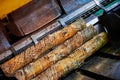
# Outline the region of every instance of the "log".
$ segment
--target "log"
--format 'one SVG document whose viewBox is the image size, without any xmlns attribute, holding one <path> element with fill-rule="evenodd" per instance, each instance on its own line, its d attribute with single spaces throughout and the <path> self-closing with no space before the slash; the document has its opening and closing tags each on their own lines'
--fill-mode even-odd
<svg viewBox="0 0 120 80">
<path fill-rule="evenodd" d="M 40 40 L 38 44 L 30 47 L 28 48 L 24 51 L 13 58 L 9 60 L 1 65 L 1 69 L 2 69 L 6 76 L 12 76 L 13 73 L 17 70 L 21 68 L 27 64 L 38 58 L 40 55 L 52 48 L 62 43 L 66 40 L 71 37 L 75 34 L 80 30 L 81 30 L 86 27 L 86 25 L 83 19 L 79 18 L 81 19 L 78 19 L 78 20 L 74 22 L 70 25 L 69 26 L 62 29 L 54 33 L 47 36 L 41 40 Z"/>
<path fill-rule="evenodd" d="M 62 44 L 60 45 L 52 51 L 48 53 L 48 54 L 41 58 L 40 58 L 37 60 L 31 63 L 23 68 L 19 70 L 15 73 L 17 79 L 20 80 L 28 80 L 34 77 L 38 74 L 50 67 L 51 65 L 55 64 L 55 63 L 68 55 L 74 50 L 79 47 L 85 42 L 95 36 L 97 33 L 96 29 L 92 26 L 90 26 L 86 28 L 80 32 L 76 32 L 78 33 L 76 34 L 71 38 L 66 41 Z"/>
<path fill-rule="evenodd" d="M 67 57 L 66 58 L 59 61 L 55 64 L 53 65 L 45 71 L 34 78 L 31 80 L 58 80 L 60 77 L 65 75 L 69 72 L 81 66 L 81 63 L 83 63 L 85 59 L 99 49 L 106 44 L 108 40 L 107 35 L 104 31 L 103 33 L 101 33 L 93 38 L 93 39 L 90 40 L 77 49 Z M 15 76 L 17 76 L 16 74 Z"/>
</svg>

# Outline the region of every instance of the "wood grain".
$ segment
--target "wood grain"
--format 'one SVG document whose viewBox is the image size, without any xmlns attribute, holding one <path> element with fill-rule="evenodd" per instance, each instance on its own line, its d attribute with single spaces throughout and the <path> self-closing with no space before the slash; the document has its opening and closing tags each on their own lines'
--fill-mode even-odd
<svg viewBox="0 0 120 80">
<path fill-rule="evenodd" d="M 76 32 L 78 33 L 76 34 L 71 38 L 66 41 L 62 44 L 60 45 L 52 51 L 48 53 L 48 54 L 41 58 L 40 58 L 37 60 L 31 63 L 23 68 L 19 70 L 15 73 L 17 79 L 20 80 L 28 80 L 34 77 L 38 74 L 45 70 L 49 67 L 54 64 L 58 61 L 69 55 L 69 54 L 77 48 L 79 47 L 85 42 L 93 37 L 97 34 L 97 32 L 93 26 L 90 26 L 86 28 L 80 32 Z"/>
<path fill-rule="evenodd" d="M 107 34 L 103 32 L 103 33 L 100 34 L 96 36 L 92 39 L 87 42 L 77 49 L 70 55 L 64 59 L 63 58 L 60 62 L 59 60 L 55 65 L 53 65 L 45 71 L 37 76 L 38 77 L 36 77 L 31 80 L 57 80 L 62 76 L 63 76 L 74 69 L 78 68 L 79 66 L 80 68 L 81 63 L 83 63 L 85 59 L 99 49 L 106 44 L 108 40 L 107 35 Z"/>
<path fill-rule="evenodd" d="M 64 28 L 54 33 L 47 36 L 41 40 L 39 42 L 37 45 L 33 46 L 30 47 L 18 55 L 6 62 L 1 65 L 1 67 L 6 76 L 10 76 L 11 75 L 17 70 L 21 68 L 27 64 L 38 58 L 39 56 L 48 50 L 62 43 L 66 40 L 71 37 L 75 34 L 80 30 L 81 30 L 86 27 L 86 25 L 84 21 L 82 20 L 84 19 L 79 18 L 81 19 L 79 19 L 67 27 Z"/>
</svg>

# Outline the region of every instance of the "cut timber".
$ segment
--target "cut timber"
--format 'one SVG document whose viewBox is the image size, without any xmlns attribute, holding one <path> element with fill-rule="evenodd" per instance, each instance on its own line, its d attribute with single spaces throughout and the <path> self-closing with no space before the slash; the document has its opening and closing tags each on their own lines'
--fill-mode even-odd
<svg viewBox="0 0 120 80">
<path fill-rule="evenodd" d="M 93 26 L 90 26 L 86 28 L 80 32 L 76 32 L 78 33 L 76 34 L 71 38 L 66 41 L 62 44 L 60 45 L 52 51 L 48 53 L 48 54 L 41 58 L 40 58 L 34 62 L 33 62 L 21 69 L 16 72 L 15 74 L 18 80 L 28 80 L 45 70 L 49 67 L 55 63 L 59 60 L 60 60 L 68 55 L 74 50 L 79 47 L 85 42 L 93 37 L 97 34 L 97 32 Z"/>
<path fill-rule="evenodd" d="M 63 76 L 74 69 L 78 68 L 79 66 L 80 68 L 81 62 L 82 64 L 84 60 L 89 56 L 99 49 L 106 44 L 108 40 L 107 35 L 107 34 L 103 32 L 96 36 L 94 38 L 87 42 L 77 49 L 70 55 L 66 58 L 58 62 L 54 65 L 53 65 L 45 71 L 37 76 L 38 77 L 36 77 L 31 80 L 57 80 L 62 76 Z"/>
<path fill-rule="evenodd" d="M 70 25 L 67 27 L 63 28 L 63 29 L 56 32 L 47 36 L 40 41 L 37 45 L 33 46 L 30 47 L 20 54 L 16 56 L 8 61 L 1 65 L 1 67 L 6 76 L 10 76 L 11 75 L 17 70 L 29 63 L 38 58 L 41 54 L 54 47 L 62 43 L 66 40 L 71 37 L 75 34 L 80 30 L 81 30 L 86 27 L 86 25 L 83 19 L 79 18 L 81 19 L 78 19 L 78 20 L 74 22 Z"/>
</svg>

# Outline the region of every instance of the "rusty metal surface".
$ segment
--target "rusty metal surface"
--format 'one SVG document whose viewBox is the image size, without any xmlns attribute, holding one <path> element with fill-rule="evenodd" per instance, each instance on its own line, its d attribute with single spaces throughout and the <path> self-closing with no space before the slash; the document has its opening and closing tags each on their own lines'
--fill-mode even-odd
<svg viewBox="0 0 120 80">
<path fill-rule="evenodd" d="M 26 35 L 42 27 L 56 18 L 61 15 L 61 11 L 55 0 L 33 0 L 32 2 L 17 10 L 12 13 L 11 14 L 9 18 L 10 18 L 10 23 L 11 21 L 10 28 L 11 32 L 15 35 L 20 36 Z"/>
</svg>

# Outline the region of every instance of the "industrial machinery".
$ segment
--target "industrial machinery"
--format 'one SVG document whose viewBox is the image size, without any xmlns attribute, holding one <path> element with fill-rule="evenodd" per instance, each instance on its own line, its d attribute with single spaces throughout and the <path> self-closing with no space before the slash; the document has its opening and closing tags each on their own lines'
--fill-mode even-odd
<svg viewBox="0 0 120 80">
<path fill-rule="evenodd" d="M 48 35 L 53 33 L 59 30 L 64 28 L 72 23 L 76 20 L 81 17 L 82 18 L 86 21 L 86 26 L 94 25 L 98 32 L 100 32 L 104 31 L 104 32 L 108 33 L 109 38 L 109 42 L 107 44 L 94 54 L 87 58 L 82 65 L 78 68 L 69 72 L 68 74 L 60 78 L 62 80 L 79 80 L 76 78 L 78 78 L 82 80 L 115 80 L 113 79 L 119 80 L 120 78 L 120 49 L 120 36 L 119 38 L 120 30 L 120 0 L 31 0 L 15 0 L 11 1 L 14 3 L 10 3 L 10 0 L 3 0 L 5 1 L 0 1 L 0 20 L 0 65 L 20 54 L 20 53 L 24 51 L 28 48 L 34 45 L 37 45 L 39 42 L 41 40 Z M 0 73 L 0 79 L 5 80 L 17 80 L 13 77 L 9 77 L 5 75 L 1 68 Z"/>
</svg>

